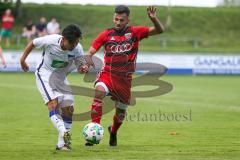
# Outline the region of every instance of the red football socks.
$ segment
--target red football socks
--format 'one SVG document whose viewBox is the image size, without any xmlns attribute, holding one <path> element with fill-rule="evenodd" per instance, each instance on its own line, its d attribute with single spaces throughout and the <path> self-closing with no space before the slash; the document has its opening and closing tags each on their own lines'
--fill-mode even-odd
<svg viewBox="0 0 240 160">
<path fill-rule="evenodd" d="M 91 113 L 92 122 L 100 124 L 101 119 L 102 115 L 102 107 L 103 103 L 101 99 L 97 99 L 95 97 L 92 104 Z"/>
</svg>

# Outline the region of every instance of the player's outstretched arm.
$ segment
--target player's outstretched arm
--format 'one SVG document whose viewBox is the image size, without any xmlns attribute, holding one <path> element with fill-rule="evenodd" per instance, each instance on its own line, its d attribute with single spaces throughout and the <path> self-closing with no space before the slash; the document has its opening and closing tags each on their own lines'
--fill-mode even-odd
<svg viewBox="0 0 240 160">
<path fill-rule="evenodd" d="M 87 58 L 85 58 L 87 63 L 89 66 L 93 66 L 94 69 L 95 67 L 95 65 L 92 59 L 93 55 L 98 51 L 94 48 L 92 47 L 91 46 L 88 52 L 85 56 Z"/>
<path fill-rule="evenodd" d="M 75 59 L 75 64 L 77 68 L 77 71 L 80 73 L 87 73 L 89 69 L 88 65 L 87 64 L 84 56 L 80 56 L 76 58 Z"/>
<path fill-rule="evenodd" d="M 164 27 L 160 21 L 157 17 L 156 10 L 157 12 L 157 8 L 156 8 L 152 6 L 151 6 L 147 8 L 147 13 L 152 22 L 153 22 L 154 26 L 152 27 L 150 27 L 149 32 L 149 36 L 150 36 L 162 33 L 164 31 Z"/>
<path fill-rule="evenodd" d="M 27 46 L 25 49 L 23 54 L 20 59 L 21 69 L 22 67 L 23 71 L 27 72 L 29 69 L 29 67 L 26 62 L 25 63 L 27 56 L 28 58 L 29 53 L 31 52 L 34 47 L 32 40 Z"/>
</svg>

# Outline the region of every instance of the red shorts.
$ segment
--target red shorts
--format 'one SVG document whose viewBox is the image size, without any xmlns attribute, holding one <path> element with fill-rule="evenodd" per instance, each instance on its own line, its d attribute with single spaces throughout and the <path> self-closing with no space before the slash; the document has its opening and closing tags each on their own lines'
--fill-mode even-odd
<svg viewBox="0 0 240 160">
<path fill-rule="evenodd" d="M 97 82 L 101 82 L 105 83 L 109 90 L 111 96 L 113 96 L 110 98 L 116 101 L 119 101 L 125 104 L 130 104 L 131 94 L 131 88 L 132 74 L 127 75 L 120 73 L 115 73 L 107 71 L 101 71 L 98 75 L 95 85 Z"/>
</svg>

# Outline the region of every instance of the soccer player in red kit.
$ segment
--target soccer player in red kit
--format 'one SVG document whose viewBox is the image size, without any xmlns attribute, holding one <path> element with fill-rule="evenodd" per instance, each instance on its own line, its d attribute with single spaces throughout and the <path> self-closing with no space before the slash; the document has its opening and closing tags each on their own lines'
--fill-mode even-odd
<svg viewBox="0 0 240 160">
<path fill-rule="evenodd" d="M 153 27 L 137 26 L 128 26 L 129 21 L 129 17 L 130 11 L 128 7 L 124 5 L 120 5 L 115 7 L 115 12 L 113 18 L 114 28 L 107 29 L 100 33 L 96 39 L 93 42 L 87 54 L 86 58 L 87 64 L 94 66 L 92 59 L 92 57 L 103 45 L 104 49 L 104 65 L 102 69 L 98 75 L 95 84 L 95 96 L 93 100 L 91 111 L 92 122 L 98 123 L 100 124 L 102 113 L 103 99 L 106 95 L 110 95 L 111 99 L 115 101 L 115 105 L 116 111 L 113 117 L 113 124 L 108 128 L 110 135 L 109 146 L 117 146 L 117 132 L 123 121 L 125 117 L 126 113 L 127 106 L 130 102 L 132 74 L 135 69 L 135 64 L 137 56 L 138 50 L 139 41 L 150 36 L 162 33 L 164 29 L 156 14 L 156 7 L 148 7 L 147 12 L 148 16 L 153 23 Z M 86 145 L 94 145 L 88 142 L 87 141 Z"/>
</svg>

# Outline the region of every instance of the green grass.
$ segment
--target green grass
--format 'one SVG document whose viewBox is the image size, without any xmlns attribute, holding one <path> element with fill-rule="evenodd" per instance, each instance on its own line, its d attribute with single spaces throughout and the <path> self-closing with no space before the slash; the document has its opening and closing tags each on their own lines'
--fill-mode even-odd
<svg viewBox="0 0 240 160">
<path fill-rule="evenodd" d="M 139 98 L 136 105 L 129 108 L 127 120 L 119 131 L 119 146 L 111 149 L 108 145 L 108 139 L 107 126 L 111 123 L 113 111 L 103 116 L 102 124 L 105 130 L 104 138 L 99 145 L 92 147 L 85 147 L 81 131 L 83 127 L 88 121 L 74 122 L 72 131 L 73 137 L 73 151 L 69 153 L 63 153 L 55 152 L 56 136 L 56 131 L 49 120 L 47 109 L 44 105 L 41 97 L 36 88 L 34 74 L 14 73 L 0 73 L 0 133 L 0 159 L 72 159 L 153 159 L 174 160 L 178 159 L 185 160 L 214 160 L 239 159 L 240 155 L 240 116 L 239 94 L 240 92 L 240 80 L 239 76 L 165 76 L 161 78 L 172 84 L 174 88 L 170 93 L 161 96 L 149 98 Z M 157 120 L 144 118 L 144 116 L 160 112 L 169 115 L 183 115 L 188 116 L 188 119 L 174 120 Z M 76 96 L 76 113 L 87 111 L 91 103 L 91 99 L 81 96 Z M 69 77 L 72 84 L 83 86 L 92 87 L 92 83 L 87 83 L 82 81 L 82 76 L 74 74 Z M 149 87 L 145 86 L 132 89 L 137 90 L 148 90 L 154 88 L 154 86 Z M 139 120 L 131 116 L 136 115 L 140 112 L 142 116 Z M 176 132 L 176 135 L 171 135 L 172 132 Z M 189 113 L 191 109 L 191 121 Z"/>
<path fill-rule="evenodd" d="M 145 45 L 141 46 L 141 50 L 146 51 L 169 51 L 180 52 L 185 51 L 192 52 L 190 51 L 199 52 L 211 52 L 240 53 L 240 40 L 239 42 L 240 32 L 239 28 L 240 24 L 239 18 L 240 12 L 238 7 L 201 8 L 181 7 L 172 7 L 169 13 L 167 7 L 158 6 L 158 16 L 164 25 L 166 25 L 168 14 L 171 14 L 172 23 L 162 35 L 152 37 L 144 41 Z M 46 4 L 41 5 L 31 4 L 23 4 L 22 9 L 23 13 L 22 18 L 16 19 L 13 33 L 16 35 L 21 34 L 23 25 L 26 23 L 27 19 L 31 18 L 36 23 L 38 23 L 40 17 L 44 16 L 49 20 L 53 17 L 57 18 L 62 28 L 70 23 L 76 23 L 80 26 L 84 34 L 82 42 L 85 49 L 87 50 L 93 39 L 104 29 L 113 27 L 112 19 L 114 7 L 112 6 L 73 5 L 65 4 L 58 5 Z M 147 15 L 146 11 L 146 7 L 142 7 L 130 6 L 131 11 L 130 20 L 130 25 L 140 25 L 153 26 Z M 13 38 L 13 44 L 10 49 L 23 49 L 26 42 L 26 40 L 22 39 L 21 44 L 16 47 L 16 38 Z M 198 44 L 198 48 L 195 48 L 191 39 L 195 39 L 199 40 Z M 162 47 L 161 40 L 168 39 L 166 47 Z M 189 40 L 184 41 L 185 38 Z"/>
</svg>

